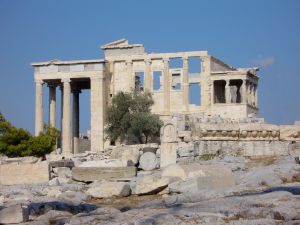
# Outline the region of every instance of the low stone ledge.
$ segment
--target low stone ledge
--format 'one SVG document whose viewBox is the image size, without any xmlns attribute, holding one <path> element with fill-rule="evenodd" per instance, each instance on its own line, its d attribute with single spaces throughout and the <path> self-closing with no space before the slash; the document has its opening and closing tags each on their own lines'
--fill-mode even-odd
<svg viewBox="0 0 300 225">
<path fill-rule="evenodd" d="M 52 161 L 48 164 L 52 167 L 65 167 L 72 168 L 76 165 L 74 165 L 74 161 L 70 160 L 60 160 L 56 161 Z"/>
<path fill-rule="evenodd" d="M 49 170 L 49 166 L 47 162 L 40 162 L 42 163 L 26 164 L 6 164 L 0 165 L 0 185 L 5 185 L 26 184 L 31 184 L 48 182 L 49 180 L 50 175 Z"/>
<path fill-rule="evenodd" d="M 135 176 L 137 171 L 136 167 L 131 166 L 129 167 L 74 167 L 72 171 L 72 179 L 78 181 L 87 182 L 91 182 L 96 180 L 109 179 L 114 179 L 131 178 Z"/>
<path fill-rule="evenodd" d="M 30 164 L 37 163 L 39 159 L 39 158 L 31 156 L 27 157 L 20 157 L 8 158 L 3 160 L 3 164 Z"/>
</svg>

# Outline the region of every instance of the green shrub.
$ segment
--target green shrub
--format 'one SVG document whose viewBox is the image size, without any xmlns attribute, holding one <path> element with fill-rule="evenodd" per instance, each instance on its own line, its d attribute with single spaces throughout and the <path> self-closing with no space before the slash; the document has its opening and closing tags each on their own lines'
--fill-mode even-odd
<svg viewBox="0 0 300 225">
<path fill-rule="evenodd" d="M 21 128 L 11 127 L 10 127 L 1 135 L 0 140 L 0 153 L 1 153 L 10 157 L 15 157 L 22 156 L 22 152 L 26 150 L 27 146 L 27 141 L 31 138 L 31 134 L 27 131 Z"/>
<path fill-rule="evenodd" d="M 27 146 L 26 150 L 22 152 L 22 156 L 35 156 L 40 157 L 50 153 L 55 149 L 53 149 L 56 143 L 56 140 L 59 134 L 59 132 L 54 128 L 49 127 L 43 132 L 38 136 L 32 136 L 27 142 Z"/>
<path fill-rule="evenodd" d="M 40 157 L 50 153 L 55 145 L 56 144 L 56 140 L 59 135 L 59 133 L 57 129 L 49 127 L 44 127 L 44 131 L 38 136 L 33 136 L 26 130 L 21 128 L 17 128 L 10 125 L 10 123 L 6 121 L 2 114 L 0 112 L 0 126 L 1 130 L 0 137 L 0 153 L 8 156 L 9 157 L 34 156 Z"/>
</svg>

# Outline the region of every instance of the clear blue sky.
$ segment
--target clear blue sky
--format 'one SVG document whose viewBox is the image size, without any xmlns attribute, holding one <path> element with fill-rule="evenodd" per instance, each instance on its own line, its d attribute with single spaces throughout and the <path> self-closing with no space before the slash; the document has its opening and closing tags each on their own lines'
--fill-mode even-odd
<svg viewBox="0 0 300 225">
<path fill-rule="evenodd" d="M 34 90 L 32 62 L 54 59 L 66 60 L 103 58 L 103 54 L 100 48 L 102 44 L 122 38 L 126 38 L 132 43 L 143 43 L 149 52 L 165 52 L 174 51 L 205 50 L 223 60 L 227 63 L 236 67 L 243 67 L 260 66 L 259 100 L 260 116 L 265 118 L 269 122 L 281 124 L 290 124 L 300 118 L 300 1 L 294 0 L 251 0 L 246 1 L 236 0 L 220 1 L 180 0 L 147 0 L 94 1 L 54 0 L 49 1 L 31 0 L 22 1 L 12 0 L 0 0 L 0 110 L 14 125 L 25 128 L 33 132 L 34 126 Z M 89 92 L 85 91 L 81 97 L 81 130 L 89 129 Z M 49 102 L 45 93 L 45 103 Z"/>
</svg>

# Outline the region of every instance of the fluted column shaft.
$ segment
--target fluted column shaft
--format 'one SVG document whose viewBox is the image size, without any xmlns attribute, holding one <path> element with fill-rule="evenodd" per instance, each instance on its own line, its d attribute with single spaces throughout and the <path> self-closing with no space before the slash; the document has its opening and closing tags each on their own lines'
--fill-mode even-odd
<svg viewBox="0 0 300 225">
<path fill-rule="evenodd" d="M 189 109 L 189 73 L 188 75 L 189 71 L 188 57 L 184 57 L 183 60 L 183 92 L 183 103 L 186 111 L 190 110 Z"/>
<path fill-rule="evenodd" d="M 56 127 L 56 86 L 54 85 L 49 84 L 48 86 L 49 88 L 49 125 L 52 127 Z"/>
<path fill-rule="evenodd" d="M 41 80 L 36 80 L 35 83 L 36 87 L 35 96 L 35 136 L 38 136 L 43 130 L 43 81 Z"/>
<path fill-rule="evenodd" d="M 62 131 L 62 149 L 63 153 L 71 153 L 71 107 L 70 97 L 71 94 L 70 79 L 64 79 L 63 82 L 63 112 Z"/>
<path fill-rule="evenodd" d="M 152 88 L 151 75 L 151 60 L 146 60 L 145 63 L 145 72 L 144 77 L 145 75 L 144 80 L 144 89 L 147 91 L 151 92 Z"/>
<path fill-rule="evenodd" d="M 130 89 L 131 87 L 134 91 L 135 89 L 135 75 L 132 70 L 132 61 L 128 60 L 130 61 L 126 61 L 127 75 L 127 76 L 130 81 L 129 90 L 127 91 L 131 91 Z"/>
<path fill-rule="evenodd" d="M 170 85 L 171 87 L 170 83 L 169 66 L 169 60 L 170 59 L 166 58 L 164 60 L 163 58 L 164 68 L 163 72 L 164 80 L 163 84 L 164 96 L 164 111 L 165 113 L 169 113 L 170 111 Z"/>
<path fill-rule="evenodd" d="M 75 154 L 79 153 L 79 98 L 80 90 L 73 90 L 73 153 Z"/>
</svg>

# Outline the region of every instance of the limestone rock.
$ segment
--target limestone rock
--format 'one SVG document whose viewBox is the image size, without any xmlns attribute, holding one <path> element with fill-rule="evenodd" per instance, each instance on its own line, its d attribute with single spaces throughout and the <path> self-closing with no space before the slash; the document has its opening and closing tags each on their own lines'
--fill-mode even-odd
<svg viewBox="0 0 300 225">
<path fill-rule="evenodd" d="M 73 204 L 75 203 L 79 204 L 86 201 L 87 199 L 88 201 L 88 196 L 85 194 L 81 192 L 77 191 L 68 191 L 70 190 L 63 192 L 57 196 L 60 199 L 66 200 L 72 202 Z"/>
<path fill-rule="evenodd" d="M 202 189 L 211 190 L 218 190 L 227 188 L 231 188 L 235 186 L 235 180 L 232 171 L 228 167 L 219 165 L 202 165 L 195 163 L 191 164 L 183 165 L 174 164 L 169 166 L 165 168 L 162 174 L 162 177 L 176 177 L 181 179 L 182 181 L 173 182 L 169 186 L 171 192 L 182 193 L 186 192 L 204 190 Z"/>
<path fill-rule="evenodd" d="M 152 175 L 142 175 L 137 178 L 136 181 L 135 187 L 133 191 L 133 194 L 141 195 L 144 194 L 153 194 L 158 193 L 167 187 L 169 183 L 169 178 Z"/>
<path fill-rule="evenodd" d="M 218 165 L 203 165 L 196 163 L 191 163 L 189 164 L 184 165 L 174 164 L 170 165 L 164 169 L 162 173 L 162 177 L 178 177 L 184 180 L 195 177 L 210 177 L 208 176 L 215 177 L 222 177 L 226 176 L 234 178 L 231 169 L 226 166 Z M 230 183 L 234 180 L 230 179 Z"/>
<path fill-rule="evenodd" d="M 58 177 L 64 178 L 68 178 L 72 177 L 72 173 L 70 168 L 66 167 L 56 167 L 58 168 L 54 168 L 56 173 Z"/>
<path fill-rule="evenodd" d="M 5 200 L 5 197 L 2 195 L 0 195 L 0 206 L 4 204 Z"/>
<path fill-rule="evenodd" d="M 142 169 L 148 171 L 152 170 L 156 168 L 157 168 L 158 162 L 158 161 L 156 156 L 157 155 L 152 152 L 146 152 L 142 154 L 139 161 L 140 167 Z"/>
<path fill-rule="evenodd" d="M 121 161 L 128 162 L 129 165 L 135 165 L 138 163 L 140 154 L 139 153 L 139 147 L 134 145 L 130 146 L 124 146 L 116 147 L 112 150 L 111 154 L 110 159 L 120 159 Z"/>
<path fill-rule="evenodd" d="M 59 187 L 48 187 L 44 189 L 43 189 L 42 193 L 47 196 L 49 197 L 53 197 L 56 198 L 61 194 L 63 193 L 61 192 Z"/>
<path fill-rule="evenodd" d="M 115 196 L 120 197 L 125 197 L 130 195 L 130 187 L 128 183 L 124 182 L 110 182 L 106 181 L 102 180 L 104 181 L 97 182 L 90 187 L 87 191 L 86 193 L 91 196 L 95 198 L 106 198 Z"/>
<path fill-rule="evenodd" d="M 29 219 L 29 213 L 27 207 L 23 207 L 20 205 L 13 205 L 15 206 L 10 206 L 6 208 L 1 209 L 0 212 L 0 224 L 14 224 L 18 223 L 27 222 Z"/>
<path fill-rule="evenodd" d="M 131 178 L 135 176 L 136 174 L 136 167 L 129 167 L 77 167 L 73 168 L 72 173 L 72 179 L 78 181 L 89 182 L 97 180 L 108 179 L 114 179 Z"/>
<path fill-rule="evenodd" d="M 60 185 L 60 184 L 57 177 L 56 177 L 52 179 L 48 182 L 49 186 L 56 186 Z"/>
<path fill-rule="evenodd" d="M 73 214 L 69 212 L 65 211 L 51 210 L 42 215 L 37 217 L 35 220 L 40 221 L 46 221 L 48 222 L 59 219 L 71 217 Z"/>
</svg>

